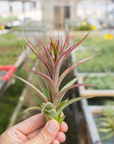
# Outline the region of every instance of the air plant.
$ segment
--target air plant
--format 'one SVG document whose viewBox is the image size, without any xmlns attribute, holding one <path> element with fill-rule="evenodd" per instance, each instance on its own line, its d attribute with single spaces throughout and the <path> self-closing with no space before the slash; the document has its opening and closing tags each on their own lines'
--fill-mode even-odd
<svg viewBox="0 0 114 144">
<path fill-rule="evenodd" d="M 39 68 L 34 64 L 27 54 L 24 48 L 23 49 L 28 59 L 32 64 L 35 68 L 35 70 L 33 70 L 25 68 L 25 70 L 33 72 L 35 75 L 39 75 L 42 78 L 43 82 L 41 82 L 36 76 L 36 78 L 40 85 L 41 89 L 42 90 L 40 90 L 29 82 L 21 78 L 14 75 L 13 76 L 21 80 L 27 84 L 35 90 L 38 94 L 41 97 L 42 101 L 38 99 L 37 100 L 39 104 L 39 106 L 36 106 L 28 108 L 27 110 L 32 110 L 36 109 L 42 112 L 45 116 L 45 120 L 48 121 L 52 119 L 54 119 L 58 121 L 60 125 L 63 120 L 64 120 L 65 116 L 61 116 L 62 111 L 69 105 L 73 103 L 74 102 L 87 98 L 92 98 L 90 97 L 80 97 L 69 100 L 67 99 L 63 101 L 62 100 L 66 92 L 71 89 L 74 88 L 81 86 L 94 86 L 96 85 L 89 84 L 85 84 L 83 83 L 79 84 L 75 84 L 75 83 L 80 77 L 81 76 L 76 77 L 68 83 L 61 89 L 59 88 L 61 83 L 67 74 L 73 69 L 77 66 L 88 60 L 97 55 L 99 55 L 100 54 L 96 54 L 87 58 L 84 59 L 74 64 L 68 68 L 60 75 L 60 70 L 63 63 L 63 62 L 70 53 L 90 34 L 88 33 L 78 44 L 74 43 L 75 39 L 71 42 L 69 46 L 67 46 L 67 42 L 69 35 L 70 29 L 66 37 L 64 44 L 62 46 L 62 37 L 60 38 L 58 34 L 58 40 L 53 40 L 55 39 L 50 37 L 50 42 L 49 46 L 46 46 L 41 37 L 39 33 L 38 34 L 39 42 L 37 39 L 36 35 L 34 35 L 36 41 L 38 45 L 41 50 L 37 49 L 26 36 L 23 31 L 23 33 L 22 36 L 24 40 L 29 47 L 32 51 L 38 58 L 43 64 L 47 71 L 47 74 L 40 72 Z"/>
<path fill-rule="evenodd" d="M 99 118 L 96 119 L 96 121 L 98 124 L 97 123 L 98 130 L 101 134 L 102 132 L 102 135 L 105 135 L 100 138 L 103 140 L 110 138 L 114 136 L 114 109 L 111 107 L 114 105 L 114 101 L 110 100 L 109 99 L 106 103 L 105 109 L 104 107 L 103 110 L 102 114 L 103 116 Z"/>
</svg>

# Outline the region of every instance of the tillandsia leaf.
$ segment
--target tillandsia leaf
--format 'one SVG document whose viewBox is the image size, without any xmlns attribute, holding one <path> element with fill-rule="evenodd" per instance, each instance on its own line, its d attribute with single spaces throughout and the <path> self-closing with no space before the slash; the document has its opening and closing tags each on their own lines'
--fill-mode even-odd
<svg viewBox="0 0 114 144">
<path fill-rule="evenodd" d="M 80 74 L 82 75 L 78 76 L 65 85 L 61 90 L 61 91 L 65 89 L 66 88 L 70 87 L 71 86 L 83 75 L 85 74 Z"/>
<path fill-rule="evenodd" d="M 58 121 L 58 116 L 55 109 L 51 109 L 51 110 L 44 109 L 43 113 L 44 111 L 44 114 L 48 115 L 47 114 L 51 116 L 52 117 L 54 117 L 52 118 Z"/>
<path fill-rule="evenodd" d="M 8 73 L 10 72 L 2 71 L 9 74 L 19 79 L 28 85 L 36 91 L 42 99 L 46 102 L 48 102 L 48 100 L 46 96 L 39 90 L 33 85 L 29 82 L 15 75 Z"/>
<path fill-rule="evenodd" d="M 39 43 L 37 39 L 35 33 L 34 35 L 35 39 L 38 45 L 42 51 L 45 55 L 46 57 L 47 55 L 46 53 Z"/>
<path fill-rule="evenodd" d="M 104 140 L 112 137 L 113 135 L 114 137 L 114 132 L 110 132 L 107 136 L 103 137 L 101 137 L 101 140 Z"/>
<path fill-rule="evenodd" d="M 39 37 L 39 38 L 43 47 L 46 52 L 47 59 L 48 59 L 51 64 L 52 68 L 51 66 L 52 70 L 54 67 L 54 63 L 47 49 L 47 48 L 44 43 L 38 31 Z"/>
<path fill-rule="evenodd" d="M 73 88 L 75 88 L 81 86 L 98 86 L 96 85 L 88 84 L 82 83 L 80 84 L 75 84 L 71 86 L 61 90 L 56 96 L 53 101 L 54 106 L 57 108 L 59 105 L 63 97 L 67 91 Z"/>
<path fill-rule="evenodd" d="M 27 54 L 23 46 L 23 50 L 26 56 L 31 63 L 36 69 L 38 71 L 39 71 L 38 67 L 34 64 Z"/>
<path fill-rule="evenodd" d="M 76 48 L 86 37 L 91 33 L 89 32 L 79 43 L 78 41 L 78 45 L 77 43 L 74 47 L 72 47 L 69 49 L 65 51 L 63 58 L 63 60 Z"/>
<path fill-rule="evenodd" d="M 72 48 L 67 49 L 63 54 L 58 60 L 59 64 L 60 62 L 62 66 L 62 64 L 65 59 L 77 46 L 88 36 L 90 32 L 79 42 L 79 43 L 72 46 L 70 47 Z"/>
<path fill-rule="evenodd" d="M 99 128 L 98 131 L 100 132 L 107 133 L 112 131 L 112 128 Z"/>
<path fill-rule="evenodd" d="M 49 94 L 49 93 L 43 84 L 38 78 L 39 77 L 36 77 L 35 73 L 34 75 L 42 91 L 47 98 L 49 102 L 51 100 Z"/>
<path fill-rule="evenodd" d="M 64 50 L 65 46 L 67 42 L 70 31 L 70 28 L 69 30 L 65 40 L 64 44 L 60 52 L 61 55 Z"/>
<path fill-rule="evenodd" d="M 55 107 L 51 102 L 47 102 L 45 105 L 45 108 L 49 110 L 54 109 L 55 109 Z"/>
<path fill-rule="evenodd" d="M 42 78 L 44 82 L 45 86 L 44 86 L 48 92 L 49 95 L 50 93 L 50 91 L 48 86 L 45 80 L 46 79 L 42 77 Z M 36 75 L 35 74 L 34 72 L 33 74 L 36 78 L 37 79 Z M 35 68 L 31 70 L 37 70 Z M 24 66 L 23 69 L 25 69 Z M 51 95 L 50 98 L 51 100 Z"/>
<path fill-rule="evenodd" d="M 68 100 L 67 98 L 66 100 L 62 101 L 59 106 L 58 109 L 64 105 Z"/>
<path fill-rule="evenodd" d="M 75 46 L 74 42 L 76 39 L 75 37 L 67 48 L 66 51 L 70 48 L 74 46 Z M 63 54 L 65 54 L 64 52 Z M 63 56 L 63 55 L 62 54 L 62 56 Z"/>
<path fill-rule="evenodd" d="M 46 122 L 47 121 L 54 119 L 50 114 L 45 113 L 46 118 Z"/>
<path fill-rule="evenodd" d="M 24 112 L 26 112 L 30 110 L 37 110 L 41 111 L 41 107 L 35 106 L 33 107 L 31 107 L 25 110 Z"/>
<path fill-rule="evenodd" d="M 57 65 L 57 64 L 62 57 L 64 56 L 65 52 L 61 54 L 60 55 L 60 56 L 57 60 L 55 64 Z M 75 38 L 67 48 L 66 50 L 67 50 L 75 45 L 73 45 L 73 44 L 75 40 Z"/>
<path fill-rule="evenodd" d="M 69 105 L 77 101 L 78 101 L 89 98 L 93 98 L 93 96 L 89 97 L 84 97 L 74 98 L 65 103 L 64 105 L 57 110 L 57 114 L 60 115 L 63 110 Z"/>
<path fill-rule="evenodd" d="M 49 75 L 51 76 L 52 74 L 51 74 L 51 70 L 49 65 L 41 53 L 40 52 L 30 41 L 25 35 L 26 39 L 29 41 L 29 43 L 25 39 L 22 34 L 22 36 L 27 45 L 26 43 L 33 52 L 39 59 L 44 65 L 45 66 Z M 31 44 L 34 47 L 34 49 L 30 45 Z M 36 50 L 38 52 L 38 54 L 35 51 Z M 36 49 L 34 50 L 34 49 Z M 38 54 L 40 54 L 38 55 Z M 39 55 L 41 55 L 39 56 Z M 40 57 L 40 56 L 42 56 Z M 30 44 L 29 44 L 30 43 Z M 42 58 L 41 58 L 42 57 Z"/>
<path fill-rule="evenodd" d="M 37 101 L 40 106 L 42 106 L 42 104 L 43 102 L 38 99 L 34 97 L 32 98 Z"/>
<path fill-rule="evenodd" d="M 100 53 L 94 55 L 84 59 L 76 63 L 71 66 L 66 70 L 63 72 L 59 78 L 58 83 L 58 88 L 60 84 L 67 74 L 73 69 L 77 66 L 92 58 L 96 56 L 102 54 Z"/>
<path fill-rule="evenodd" d="M 65 118 L 66 116 L 64 114 L 64 116 L 60 118 L 58 122 L 59 122 L 59 125 L 61 125 L 61 124 Z"/>
<path fill-rule="evenodd" d="M 43 101 L 41 108 L 42 108 L 42 112 L 45 106 L 45 103 Z"/>
<path fill-rule="evenodd" d="M 31 69 L 24 68 L 24 69 L 35 73 L 41 76 L 46 79 L 49 85 L 53 96 L 54 96 L 58 93 L 57 92 L 55 84 L 50 77 L 43 73 L 31 70 Z"/>
<path fill-rule="evenodd" d="M 107 122 L 99 122 L 101 123 L 96 126 L 100 127 L 102 126 L 105 127 L 109 127 L 109 123 Z"/>
</svg>

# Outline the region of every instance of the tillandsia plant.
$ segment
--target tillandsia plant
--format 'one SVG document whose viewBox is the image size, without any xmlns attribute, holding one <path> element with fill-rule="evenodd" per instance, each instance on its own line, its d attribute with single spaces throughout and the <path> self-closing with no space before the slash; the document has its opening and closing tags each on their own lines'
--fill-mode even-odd
<svg viewBox="0 0 114 144">
<path fill-rule="evenodd" d="M 98 124 L 97 123 L 98 130 L 103 136 L 100 138 L 103 140 L 108 139 L 114 136 L 114 109 L 111 107 L 114 105 L 114 101 L 110 100 L 109 99 L 106 103 L 105 107 L 103 109 L 102 115 L 104 116 L 101 117 L 96 119 L 96 121 Z"/>
<path fill-rule="evenodd" d="M 38 34 L 39 42 L 36 36 L 35 34 L 34 36 L 36 41 L 38 45 L 41 50 L 37 49 L 26 36 L 23 31 L 23 33 L 22 36 L 24 40 L 29 47 L 32 51 L 38 58 L 43 64 L 47 71 L 47 74 L 40 72 L 39 68 L 37 67 L 29 57 L 26 52 L 24 48 L 23 48 L 26 55 L 29 60 L 35 68 L 35 70 L 33 70 L 25 68 L 27 71 L 31 71 L 32 72 L 36 75 L 36 74 L 40 76 L 44 82 L 41 82 L 36 76 L 36 78 L 40 85 L 41 89 L 41 91 L 29 82 L 19 77 L 15 76 L 16 77 L 24 82 L 34 89 L 38 94 L 41 97 L 42 101 L 38 99 L 37 100 L 39 104 L 39 106 L 31 107 L 26 110 L 32 110 L 36 109 L 41 111 L 45 116 L 45 120 L 48 121 L 52 119 L 54 119 L 58 121 L 60 125 L 63 120 L 64 120 L 65 116 L 62 116 L 61 118 L 61 114 L 64 109 L 65 108 L 72 103 L 86 98 L 91 98 L 89 97 L 80 97 L 69 100 L 67 99 L 63 101 L 62 100 L 66 92 L 71 89 L 74 88 L 81 86 L 94 86 L 96 85 L 89 84 L 85 84 L 83 83 L 79 84 L 75 84 L 75 83 L 78 79 L 80 76 L 77 77 L 72 80 L 68 83 L 61 89 L 59 88 L 61 83 L 67 74 L 73 69 L 77 66 L 86 61 L 99 54 L 94 55 L 89 57 L 74 64 L 68 68 L 60 75 L 60 70 L 63 63 L 63 62 L 70 53 L 90 34 L 88 33 L 78 44 L 74 43 L 75 39 L 71 42 L 69 46 L 67 46 L 67 42 L 69 35 L 70 29 L 63 44 L 62 43 L 62 36 L 61 39 L 58 33 L 58 40 L 53 40 L 55 39 L 50 37 L 50 42 L 49 46 L 46 46 L 41 37 L 39 33 Z"/>
</svg>

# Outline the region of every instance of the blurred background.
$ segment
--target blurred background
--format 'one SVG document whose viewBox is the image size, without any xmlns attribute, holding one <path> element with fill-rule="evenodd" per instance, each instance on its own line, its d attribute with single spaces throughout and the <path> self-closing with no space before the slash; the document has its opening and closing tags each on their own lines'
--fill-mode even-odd
<svg viewBox="0 0 114 144">
<path fill-rule="evenodd" d="M 101 108 L 105 103 L 109 99 L 113 101 L 114 91 L 114 0 L 0 0 L 0 134 L 4 132 L 8 128 L 17 123 L 24 120 L 32 115 L 33 115 L 39 112 L 33 111 L 23 114 L 23 111 L 27 108 L 31 106 L 37 105 L 37 104 L 32 97 L 38 97 L 38 95 L 21 81 L 9 75 L 4 73 L 3 70 L 13 73 L 31 82 L 37 87 L 39 86 L 34 77 L 32 73 L 26 71 L 21 67 L 26 67 L 32 69 L 34 69 L 33 65 L 28 61 L 23 49 L 27 52 L 26 53 L 34 63 L 36 63 L 41 71 L 46 71 L 41 63 L 37 58 L 31 51 L 29 47 L 27 46 L 26 41 L 32 42 L 34 46 L 40 49 L 36 42 L 40 41 L 38 38 L 38 31 L 46 45 L 48 46 L 50 42 L 49 36 L 56 38 L 58 38 L 58 31 L 61 38 L 61 43 L 63 44 L 66 35 L 70 28 L 70 32 L 67 44 L 70 44 L 73 39 L 76 38 L 74 42 L 77 43 L 86 35 L 91 31 L 89 35 L 78 47 L 74 52 L 75 61 L 72 60 L 70 55 L 62 67 L 61 72 L 65 70 L 69 66 L 73 63 L 81 60 L 97 53 L 102 53 L 101 55 L 94 58 L 88 61 L 77 67 L 75 75 L 71 72 L 61 86 L 62 87 L 64 85 L 74 77 L 85 72 L 83 80 L 86 83 L 90 83 L 98 85 L 105 86 L 96 88 L 86 87 L 87 94 L 98 94 L 95 98 L 87 101 L 86 107 L 83 107 L 83 103 L 78 103 L 67 108 L 64 112 L 67 116 L 65 120 L 69 126 L 69 130 L 67 133 L 67 139 L 65 144 L 73 143 L 72 144 L 78 143 L 76 144 L 101 144 L 101 141 L 102 134 L 98 132 L 92 128 L 95 133 L 92 133 L 91 130 L 90 123 L 97 127 L 96 124 L 95 118 L 100 116 L 96 114 Z M 73 97 L 79 96 L 83 93 L 80 89 L 76 89 L 73 91 L 69 91 L 66 95 L 69 99 Z M 102 141 L 102 143 L 106 144 L 113 143 L 114 139 Z M 92 113 L 92 109 L 96 113 L 94 114 Z M 97 110 L 95 106 L 99 106 Z M 22 37 L 22 36 L 24 36 L 24 41 Z M 83 92 L 86 94 L 86 91 Z M 90 117 L 88 117 L 90 113 Z"/>
<path fill-rule="evenodd" d="M 98 29 L 102 29 L 112 27 L 114 26 L 113 24 L 114 16 L 114 1 L 112 0 L 86 0 L 63 0 L 59 1 L 51 0 L 25 0 L 3 0 L 5 1 L 0 0 L 0 25 L 6 27 L 6 24 L 9 28 L 11 24 L 7 22 L 11 21 L 12 21 L 12 26 L 14 26 L 21 25 L 30 20 L 35 20 L 39 21 L 46 20 L 51 21 L 53 25 L 54 26 L 50 28 L 56 29 L 54 28 L 64 29 L 65 27 L 65 21 L 66 19 L 75 20 L 85 21 L 86 20 L 88 24 L 95 25 Z M 10 20 L 11 18 L 15 18 L 15 20 Z M 4 22 L 5 20 L 5 24 Z"/>
</svg>

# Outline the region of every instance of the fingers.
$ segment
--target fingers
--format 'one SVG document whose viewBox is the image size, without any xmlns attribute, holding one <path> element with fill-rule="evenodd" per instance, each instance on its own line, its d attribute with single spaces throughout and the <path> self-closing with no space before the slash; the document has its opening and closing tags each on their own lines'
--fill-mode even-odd
<svg viewBox="0 0 114 144">
<path fill-rule="evenodd" d="M 38 135 L 38 134 L 42 129 L 44 127 L 40 127 L 42 128 L 36 130 L 28 135 L 27 136 L 27 137 L 29 140 L 33 138 Z M 60 130 L 59 131 L 64 133 L 65 132 L 68 130 L 68 126 L 64 121 L 61 123 Z"/>
<path fill-rule="evenodd" d="M 64 133 L 62 132 L 58 132 L 56 139 L 58 141 L 61 143 L 63 143 L 66 139 L 66 137 Z M 27 136 L 28 140 L 32 139 L 37 136 L 42 129 L 42 128 L 32 133 Z"/>
<path fill-rule="evenodd" d="M 66 137 L 64 133 L 63 132 L 59 132 L 56 138 L 56 140 L 60 142 L 61 143 L 63 143 L 66 139 Z"/>
<path fill-rule="evenodd" d="M 60 129 L 58 133 L 56 139 L 57 141 L 53 141 L 53 143 L 55 143 L 56 144 L 57 143 L 58 144 L 58 142 L 63 143 L 66 140 L 66 136 L 65 136 L 64 132 L 66 132 L 68 130 L 68 125 L 64 121 L 61 123 Z M 32 139 L 35 137 L 39 134 L 39 132 L 42 130 L 43 127 L 33 132 L 33 133 L 32 133 L 27 136 L 28 140 Z M 57 142 L 57 141 L 59 141 Z"/>
<path fill-rule="evenodd" d="M 42 144 L 49 144 L 54 142 L 56 144 L 57 143 L 58 144 L 56 139 L 56 142 L 55 140 L 58 134 L 59 130 L 59 125 L 57 121 L 55 120 L 50 120 L 45 126 L 39 133 L 36 137 L 32 139 L 25 143 L 28 144 L 32 144 L 30 143 L 39 144 L 37 143 Z"/>
<path fill-rule="evenodd" d="M 40 114 L 33 116 L 30 118 L 16 125 L 15 128 L 19 131 L 25 135 L 27 135 L 33 132 L 41 127 L 43 127 L 45 124 L 44 115 L 43 114 Z"/>
<path fill-rule="evenodd" d="M 61 123 L 60 130 L 62 132 L 67 132 L 68 128 L 68 126 L 64 121 Z"/>
<path fill-rule="evenodd" d="M 32 139 L 37 136 L 42 129 L 44 127 L 41 127 L 41 128 L 35 131 L 28 135 L 27 136 L 27 137 L 29 140 Z"/>
<path fill-rule="evenodd" d="M 57 140 L 55 140 L 51 143 L 54 144 L 59 144 L 61 143 Z"/>
</svg>

